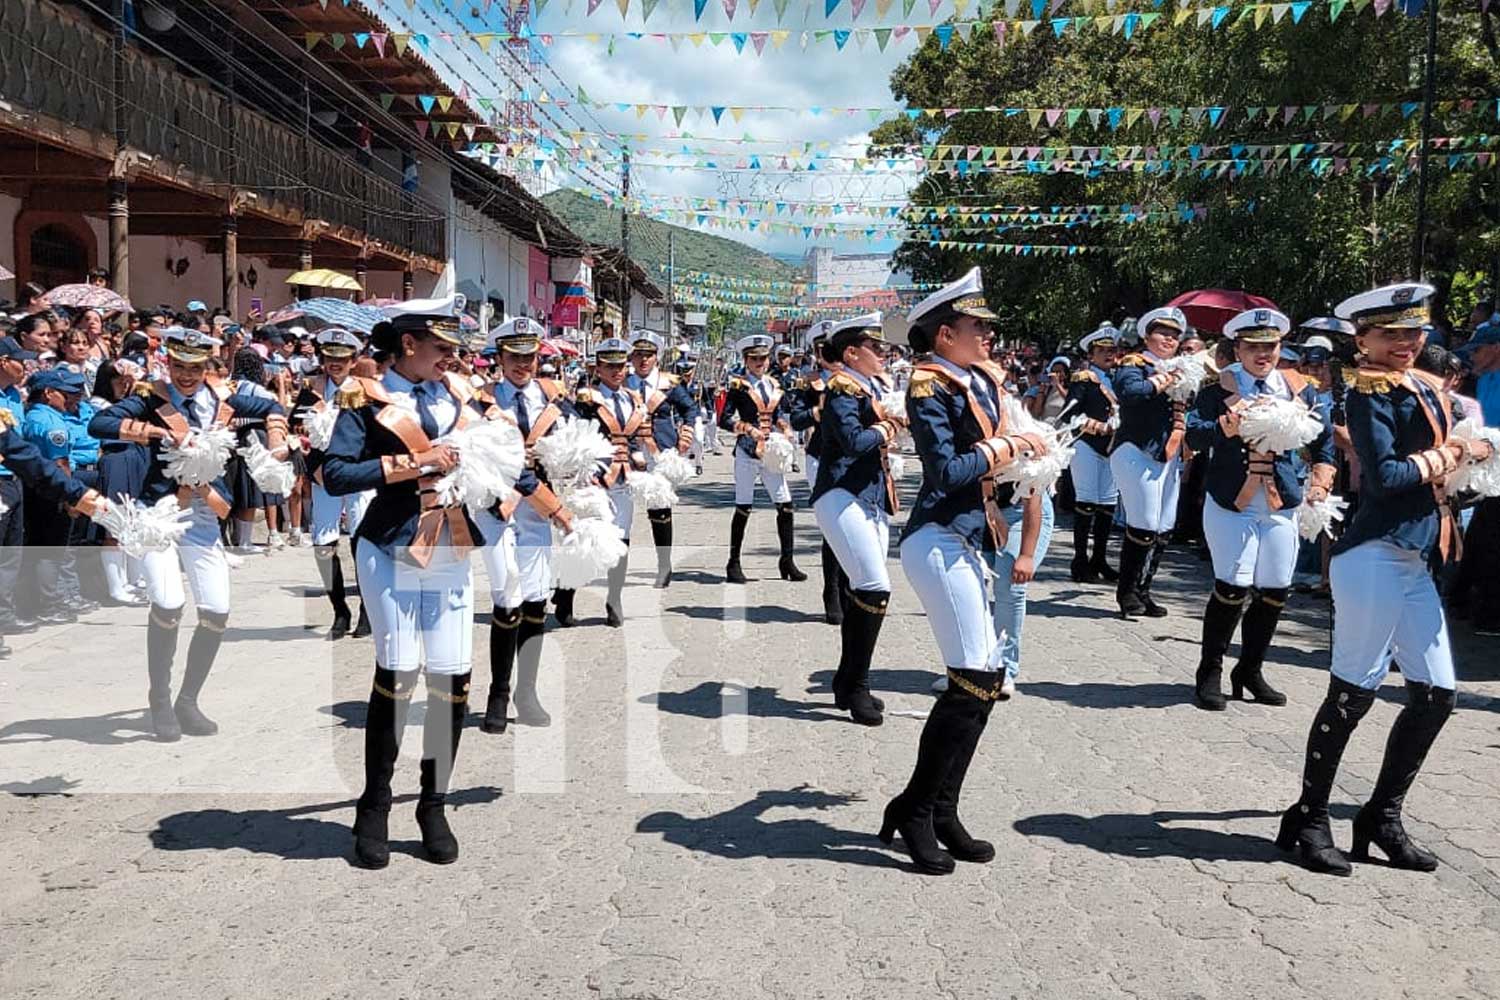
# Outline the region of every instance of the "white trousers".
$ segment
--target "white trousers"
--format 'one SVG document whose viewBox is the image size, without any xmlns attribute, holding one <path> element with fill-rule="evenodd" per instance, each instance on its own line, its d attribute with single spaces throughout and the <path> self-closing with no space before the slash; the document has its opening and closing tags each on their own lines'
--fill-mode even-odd
<svg viewBox="0 0 1500 1000">
<path fill-rule="evenodd" d="M 1119 495 L 1109 457 L 1100 454 L 1086 444 L 1079 442 L 1075 447 L 1070 469 L 1077 503 L 1113 505 L 1117 503 Z"/>
<path fill-rule="evenodd" d="M 1209 495 L 1204 498 L 1203 529 L 1212 558 L 1215 579 L 1240 587 L 1285 588 L 1291 585 L 1299 544 L 1295 508 L 1271 511 L 1263 488 L 1244 511 L 1224 509 Z"/>
<path fill-rule="evenodd" d="M 552 589 L 551 555 L 552 533 L 550 521 L 541 517 L 524 499 L 509 520 L 503 521 L 488 510 L 470 511 L 487 542 L 480 551 L 487 571 L 493 606 L 509 609 L 517 608 L 524 602 L 546 600 Z"/>
<path fill-rule="evenodd" d="M 195 499 L 192 504 L 193 515 L 189 527 L 179 543 L 162 552 L 150 552 L 140 561 L 148 598 L 153 605 L 170 610 L 182 608 L 186 602 L 181 578 L 186 574 L 196 609 L 224 615 L 230 612 L 230 582 L 229 567 L 219 536 L 218 519 L 211 509 Z"/>
<path fill-rule="evenodd" d="M 1427 565 L 1420 553 L 1380 541 L 1368 541 L 1334 557 L 1330 563 L 1330 579 L 1335 607 L 1332 673 L 1346 682 L 1371 690 L 1380 687 L 1386 676 L 1393 656 L 1405 679 L 1448 690 L 1456 689 L 1456 679 L 1446 622 L 1439 595 Z"/>
<path fill-rule="evenodd" d="M 704 452 L 704 421 L 701 416 L 693 424 L 693 438 L 686 456 L 695 466 L 701 466 Z"/>
<path fill-rule="evenodd" d="M 813 506 L 815 518 L 819 528 L 849 580 L 851 589 L 890 592 L 891 586 L 887 566 L 887 556 L 889 545 L 890 519 L 884 510 L 863 503 L 847 490 L 835 489 L 820 496 Z"/>
<path fill-rule="evenodd" d="M 932 629 L 945 667 L 995 672 L 1000 666 L 1002 648 L 996 637 L 989 600 L 990 588 L 982 555 L 954 532 L 941 525 L 928 523 L 909 535 L 900 545 L 901 565 L 919 600 Z"/>
<path fill-rule="evenodd" d="M 737 449 L 734 456 L 735 502 L 739 506 L 748 506 L 754 503 L 756 481 L 760 481 L 773 503 L 779 504 L 791 502 L 790 488 L 784 475 L 765 469 L 762 461 L 748 457 Z"/>
<path fill-rule="evenodd" d="M 312 487 L 312 515 L 311 532 L 313 544 L 319 546 L 332 545 L 340 539 L 340 517 L 347 514 L 347 528 L 351 538 L 375 494 L 373 490 L 342 496 L 331 496 L 320 484 L 313 482 Z"/>
<path fill-rule="evenodd" d="M 393 671 L 410 671 L 425 667 L 430 674 L 463 674 L 471 669 L 473 622 L 472 570 L 466 554 L 460 555 L 447 543 L 436 547 L 426 568 L 399 561 L 374 544 L 366 543 L 357 548 L 357 572 L 362 600 L 371 620 L 377 665 Z"/>
<path fill-rule="evenodd" d="M 701 419 L 700 424 L 702 431 L 701 436 L 695 434 L 695 440 L 702 440 L 705 447 L 716 453 L 720 450 L 719 437 L 719 428 L 717 422 L 713 417 L 711 411 Z"/>
<path fill-rule="evenodd" d="M 816 485 L 819 460 L 816 456 L 810 455 L 805 455 L 805 471 L 806 481 L 810 488 Z"/>
<path fill-rule="evenodd" d="M 613 523 L 621 529 L 626 543 L 630 541 L 631 529 L 634 513 L 634 497 L 628 485 L 628 478 L 623 478 L 613 487 L 609 488 L 607 492 L 613 509 Z"/>
<path fill-rule="evenodd" d="M 1134 444 L 1123 444 L 1110 457 L 1110 465 L 1124 510 L 1127 525 L 1141 531 L 1157 533 L 1171 530 L 1175 524 L 1182 464 L 1177 457 L 1165 463 L 1155 461 Z"/>
</svg>

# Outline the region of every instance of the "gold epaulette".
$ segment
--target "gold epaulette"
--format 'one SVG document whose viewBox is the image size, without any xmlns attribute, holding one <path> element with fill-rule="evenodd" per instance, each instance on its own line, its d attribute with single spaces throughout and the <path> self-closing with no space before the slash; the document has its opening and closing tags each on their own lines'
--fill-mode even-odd
<svg viewBox="0 0 1500 1000">
<path fill-rule="evenodd" d="M 1144 366 L 1148 363 L 1146 359 L 1142 354 L 1137 353 L 1133 353 L 1125 356 L 1117 361 L 1117 366 Z"/>
<path fill-rule="evenodd" d="M 153 383 L 147 381 L 138 381 L 134 386 L 132 391 L 134 395 L 142 397 L 151 397 L 154 393 Z"/>
<path fill-rule="evenodd" d="M 679 384 L 680 378 L 674 374 L 664 372 L 662 378 L 664 386 L 668 388 L 674 387 Z"/>
<path fill-rule="evenodd" d="M 588 404 L 593 402 L 593 391 L 588 387 L 579 387 L 575 393 L 575 402 L 580 403 Z"/>
<path fill-rule="evenodd" d="M 1099 383 L 1099 377 L 1092 371 L 1086 369 L 1075 373 L 1071 377 L 1070 382 L 1090 382 Z"/>
<path fill-rule="evenodd" d="M 840 372 L 830 378 L 828 384 L 828 392 L 849 395 L 864 395 L 868 392 L 863 385 L 847 374 Z"/>
<path fill-rule="evenodd" d="M 807 379 L 799 376 L 793 381 L 792 388 L 795 390 L 805 390 L 809 388 L 809 383 Z"/>
<path fill-rule="evenodd" d="M 917 368 L 912 371 L 909 382 L 908 393 L 911 398 L 919 399 L 931 397 L 936 391 L 940 384 L 944 384 L 947 380 L 944 375 L 929 369 Z"/>
<path fill-rule="evenodd" d="M 1346 380 L 1352 389 L 1366 395 L 1387 393 L 1401 385 L 1404 380 L 1404 373 L 1377 369 L 1360 369 L 1347 375 Z"/>
<path fill-rule="evenodd" d="M 13 411 L 6 407 L 0 407 L 0 427 L 12 429 L 18 427 L 18 421 Z"/>
<path fill-rule="evenodd" d="M 334 405 L 340 409 L 356 409 L 365 406 L 368 401 L 363 385 L 356 380 L 352 385 L 338 390 L 334 396 Z"/>
<path fill-rule="evenodd" d="M 749 385 L 747 380 L 736 376 L 730 378 L 729 387 L 732 390 L 748 391 Z"/>
</svg>

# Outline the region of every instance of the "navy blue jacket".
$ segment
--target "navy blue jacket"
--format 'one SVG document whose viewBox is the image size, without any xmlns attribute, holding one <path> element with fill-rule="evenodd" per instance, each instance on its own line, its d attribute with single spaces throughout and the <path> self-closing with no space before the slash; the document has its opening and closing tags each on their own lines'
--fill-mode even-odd
<svg viewBox="0 0 1500 1000">
<path fill-rule="evenodd" d="M 649 403 L 653 392 L 663 392 L 664 398 L 651 413 L 653 439 L 660 450 L 677 449 L 680 430 L 683 426 L 692 428 L 699 415 L 700 408 L 692 393 L 676 376 L 663 373 L 663 384 L 669 388 L 653 390 L 637 373 L 631 372 L 626 379 L 624 385 L 638 392 Z"/>
<path fill-rule="evenodd" d="M 823 437 L 816 478 L 811 495 L 814 502 L 832 489 L 843 489 L 863 502 L 892 514 L 896 512 L 894 493 L 886 470 L 883 449 L 895 434 L 895 428 L 876 413 L 876 399 L 868 388 L 851 375 L 839 372 L 830 379 L 820 421 Z"/>
<path fill-rule="evenodd" d="M 719 424 L 722 429 L 733 432 L 737 423 L 743 422 L 760 427 L 760 412 L 756 402 L 760 397 L 759 390 L 751 390 L 751 382 L 745 377 L 736 376 L 731 378 Z M 783 429 L 782 425 L 790 426 L 791 394 L 783 391 L 778 386 L 772 390 L 772 399 L 776 402 L 769 414 L 771 427 L 764 429 L 768 432 Z M 738 435 L 734 451 L 753 459 L 759 459 L 755 441 L 748 435 Z M 772 383 L 776 386 L 776 377 L 768 375 Z"/>
<path fill-rule="evenodd" d="M 1116 412 L 1116 401 L 1109 372 L 1092 365 L 1071 375 L 1066 400 L 1072 405 L 1066 409 L 1065 421 L 1070 421 L 1075 417 L 1081 415 L 1101 425 L 1106 424 Z M 1113 431 L 1107 429 L 1087 431 L 1080 436 L 1079 441 L 1101 455 L 1108 454 Z"/>
<path fill-rule="evenodd" d="M 827 381 L 833 374 L 820 369 L 813 374 L 798 381 L 790 396 L 788 407 L 788 423 L 794 431 L 812 430 L 805 445 L 805 454 L 816 460 L 821 457 L 823 434 L 821 422 L 826 412 Z"/>
<path fill-rule="evenodd" d="M 43 458 L 39 450 L 4 420 L 0 420 L 0 459 L 9 473 L 19 478 L 22 483 L 47 500 L 75 504 L 87 491 L 85 484 L 73 478 L 54 461 Z"/>
<path fill-rule="evenodd" d="M 415 562 L 407 548 L 416 540 L 422 510 L 419 478 L 396 472 L 388 482 L 384 459 L 408 458 L 432 446 L 414 414 L 403 411 L 404 420 L 381 419 L 381 412 L 393 404 L 383 384 L 376 379 L 357 378 L 358 391 L 347 388 L 340 392 L 340 412 L 322 465 L 323 485 L 330 495 L 341 496 L 374 489 L 375 494 L 357 529 L 356 538 L 370 541 L 388 554 Z M 455 543 L 463 540 L 457 536 L 466 527 L 473 544 L 483 544 L 484 538 L 465 508 L 443 508 Z M 473 413 L 471 388 L 451 373 L 445 381 L 448 391 L 458 407 L 462 420 L 465 409 Z M 391 427 L 401 426 L 407 441 Z"/>
<path fill-rule="evenodd" d="M 1243 439 L 1226 437 L 1218 422 L 1239 397 L 1232 370 L 1226 368 L 1219 382 L 1203 388 L 1186 419 L 1186 442 L 1197 454 L 1207 453 L 1206 491 L 1219 506 L 1227 510 L 1239 509 L 1237 499 L 1249 476 L 1251 450 Z M 1323 430 L 1307 448 L 1312 467 L 1323 466 L 1324 486 L 1332 486 L 1335 457 L 1331 418 L 1328 405 L 1318 397 L 1316 389 L 1296 371 L 1282 371 L 1281 375 L 1294 395 L 1307 404 L 1323 423 Z M 1291 510 L 1302 502 L 1310 468 L 1301 453 L 1293 451 L 1274 455 L 1271 467 L 1273 509 Z"/>
<path fill-rule="evenodd" d="M 1345 403 L 1348 428 L 1360 466 L 1359 503 L 1342 536 L 1332 545 L 1334 555 L 1375 539 L 1418 552 L 1430 560 L 1438 553 L 1444 512 L 1439 506 L 1432 483 L 1423 483 L 1421 471 L 1410 455 L 1443 445 L 1453 422 L 1438 379 L 1421 372 L 1397 373 L 1363 369 L 1353 375 Z M 1442 432 L 1433 434 L 1434 420 Z"/>
<path fill-rule="evenodd" d="M 1110 448 L 1111 453 L 1124 444 L 1134 444 L 1159 463 L 1166 460 L 1166 448 L 1173 426 L 1173 405 L 1167 393 L 1158 392 L 1148 379 L 1158 372 L 1149 355 L 1131 354 L 1120 360 L 1110 377 L 1118 403 L 1120 420 Z"/>
<path fill-rule="evenodd" d="M 900 536 L 903 540 L 928 522 L 947 526 L 977 549 L 994 550 L 994 542 L 987 528 L 981 479 L 989 472 L 989 459 L 975 446 L 987 437 L 1004 432 L 1002 420 L 986 434 L 971 406 L 970 397 L 956 377 L 935 365 L 914 367 L 907 391 L 907 411 L 910 429 L 923 469 L 922 485 Z M 971 378 L 986 380 L 990 397 L 998 403 L 1005 393 L 1003 371 L 986 363 L 971 370 Z M 994 498 L 1000 507 L 1011 505 L 1014 495 L 1014 484 L 998 484 Z"/>
<path fill-rule="evenodd" d="M 137 422 L 168 429 L 179 436 L 188 428 L 200 429 L 198 416 L 192 407 L 181 413 L 171 402 L 167 382 L 158 382 L 138 385 L 136 394 L 96 414 L 89 424 L 88 434 L 101 440 L 122 440 L 150 444 L 151 460 L 139 501 L 151 504 L 168 495 L 177 493 L 181 485 L 167 476 L 162 451 L 165 442 L 156 436 L 147 441 L 140 436 Z M 218 398 L 218 409 L 213 423 L 227 425 L 231 418 L 265 419 L 272 416 L 280 417 L 284 427 L 285 411 L 276 400 L 247 394 L 232 394 L 233 383 L 209 383 L 209 387 Z M 233 501 L 224 477 L 220 476 L 211 486 L 226 503 Z"/>
</svg>

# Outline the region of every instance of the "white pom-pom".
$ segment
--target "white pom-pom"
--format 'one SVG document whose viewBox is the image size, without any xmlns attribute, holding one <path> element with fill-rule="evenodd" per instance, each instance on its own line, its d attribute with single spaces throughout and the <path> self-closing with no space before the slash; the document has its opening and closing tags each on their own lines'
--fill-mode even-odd
<svg viewBox="0 0 1500 1000">
<path fill-rule="evenodd" d="M 881 412 L 888 418 L 903 422 L 907 421 L 906 395 L 901 392 L 893 392 L 881 396 L 879 401 Z"/>
<path fill-rule="evenodd" d="M 790 439 L 783 433 L 777 431 L 771 433 L 766 440 L 762 458 L 765 468 L 771 472 L 784 473 L 790 470 L 794 454 L 794 446 Z"/>
<path fill-rule="evenodd" d="M 610 520 L 597 518 L 577 518 L 573 523 L 573 527 L 554 548 L 552 560 L 556 586 L 563 589 L 577 589 L 586 585 L 604 574 L 626 556 L 628 551 L 622 530 Z"/>
<path fill-rule="evenodd" d="M 1180 377 L 1164 391 L 1173 402 L 1190 404 L 1194 401 L 1204 382 L 1210 378 L 1214 371 L 1210 355 L 1205 350 L 1193 354 L 1179 355 L 1167 360 L 1157 362 L 1156 367 L 1159 372 L 1177 373 Z"/>
<path fill-rule="evenodd" d="M 576 519 L 596 519 L 610 521 L 613 517 L 613 507 L 606 491 L 602 487 L 590 485 L 567 491 L 562 498 L 566 506 Z"/>
<path fill-rule="evenodd" d="M 652 471 L 664 478 L 674 487 L 682 485 L 696 475 L 693 463 L 675 449 L 669 449 L 658 454 Z"/>
<path fill-rule="evenodd" d="M 179 484 L 198 486 L 210 484 L 222 477 L 227 462 L 234 449 L 236 438 L 234 431 L 221 427 L 212 427 L 207 429 L 193 431 L 181 445 L 168 444 L 161 450 L 166 462 L 165 473 Z"/>
<path fill-rule="evenodd" d="M 586 479 L 592 476 L 599 464 L 612 458 L 615 449 L 593 421 L 577 417 L 566 417 L 554 425 L 554 429 L 540 439 L 535 446 L 536 455 L 553 483 L 561 485 Z"/>
<path fill-rule="evenodd" d="M 452 445 L 459 453 L 458 465 L 438 480 L 435 488 L 440 502 L 445 505 L 466 504 L 475 509 L 486 509 L 511 493 L 525 466 L 525 445 L 517 427 L 508 420 L 475 421 L 439 439 L 436 443 Z"/>
<path fill-rule="evenodd" d="M 248 472 L 255 483 L 263 492 L 286 495 L 290 493 L 295 485 L 296 473 L 290 462 L 278 461 L 258 439 L 252 437 L 247 445 L 238 450 L 238 454 L 245 459 Z"/>
<path fill-rule="evenodd" d="M 1305 500 L 1296 510 L 1299 533 L 1306 541 L 1315 541 L 1322 535 L 1333 536 L 1333 524 L 1344 519 L 1344 512 L 1350 503 L 1337 495 L 1330 495 L 1323 500 L 1312 502 Z"/>
<path fill-rule="evenodd" d="M 1300 399 L 1286 400 L 1271 396 L 1254 397 L 1240 412 L 1239 434 L 1253 450 L 1273 454 L 1282 454 L 1295 451 L 1315 440 L 1322 432 L 1323 426 L 1317 415 Z"/>
<path fill-rule="evenodd" d="M 1017 498 L 1043 495 L 1051 491 L 1062 474 L 1070 465 L 1074 450 L 1071 444 L 1082 421 L 1078 419 L 1063 428 L 1058 428 L 1037 419 L 1030 414 L 1016 397 L 1006 394 L 1001 401 L 1006 434 L 1031 434 L 1039 437 L 1047 449 L 1043 454 L 1022 457 L 999 470 L 995 481 L 1015 483 Z"/>
<path fill-rule="evenodd" d="M 160 499 L 153 507 L 147 507 L 128 496 L 122 495 L 96 512 L 92 518 L 118 543 L 119 547 L 131 557 L 140 558 L 149 553 L 166 551 L 188 530 L 193 514 L 192 509 L 181 509 L 176 497 L 171 495 Z"/>
<path fill-rule="evenodd" d="M 899 481 L 904 478 L 907 470 L 907 464 L 904 456 L 897 454 L 889 454 L 887 460 L 888 474 L 893 481 Z"/>
<path fill-rule="evenodd" d="M 648 472 L 631 472 L 628 476 L 627 482 L 636 502 L 648 510 L 659 510 L 675 506 L 678 498 L 671 482 L 658 473 Z"/>
<path fill-rule="evenodd" d="M 311 410 L 304 422 L 304 428 L 312 448 L 321 451 L 326 449 L 330 442 L 339 413 L 338 408 L 330 405 L 320 409 Z"/>
<path fill-rule="evenodd" d="M 1472 492 L 1486 498 L 1500 496 L 1500 429 L 1485 427 L 1472 418 L 1465 418 L 1456 425 L 1451 433 L 1452 438 L 1487 441 L 1493 450 L 1491 456 L 1483 462 L 1461 462 L 1455 472 L 1447 477 L 1446 486 L 1448 493 Z"/>
</svg>

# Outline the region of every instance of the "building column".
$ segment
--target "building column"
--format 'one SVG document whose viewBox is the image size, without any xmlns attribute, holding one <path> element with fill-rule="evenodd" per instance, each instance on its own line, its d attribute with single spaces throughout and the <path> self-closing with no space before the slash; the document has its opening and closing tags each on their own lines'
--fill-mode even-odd
<svg viewBox="0 0 1500 1000">
<path fill-rule="evenodd" d="M 240 318 L 238 302 L 237 253 L 238 216 L 230 211 L 223 217 L 222 288 L 222 305 L 237 323 Z"/>
<path fill-rule="evenodd" d="M 360 290 L 355 293 L 355 301 L 362 304 L 367 297 L 368 261 L 363 256 L 356 260 L 354 271 L 354 277 L 360 286 Z"/>
<path fill-rule="evenodd" d="M 412 299 L 414 278 L 413 272 L 409 263 L 402 273 L 402 299 L 407 300 Z"/>
<path fill-rule="evenodd" d="M 299 242 L 299 257 L 298 270 L 303 271 L 313 269 L 313 240 L 304 237 Z M 297 290 L 297 297 L 299 301 L 313 297 L 313 289 L 306 285 L 298 285 Z"/>
<path fill-rule="evenodd" d="M 129 298 L 129 205 L 127 181 L 122 177 L 111 177 L 108 183 L 108 239 L 110 280 L 114 292 Z"/>
</svg>

